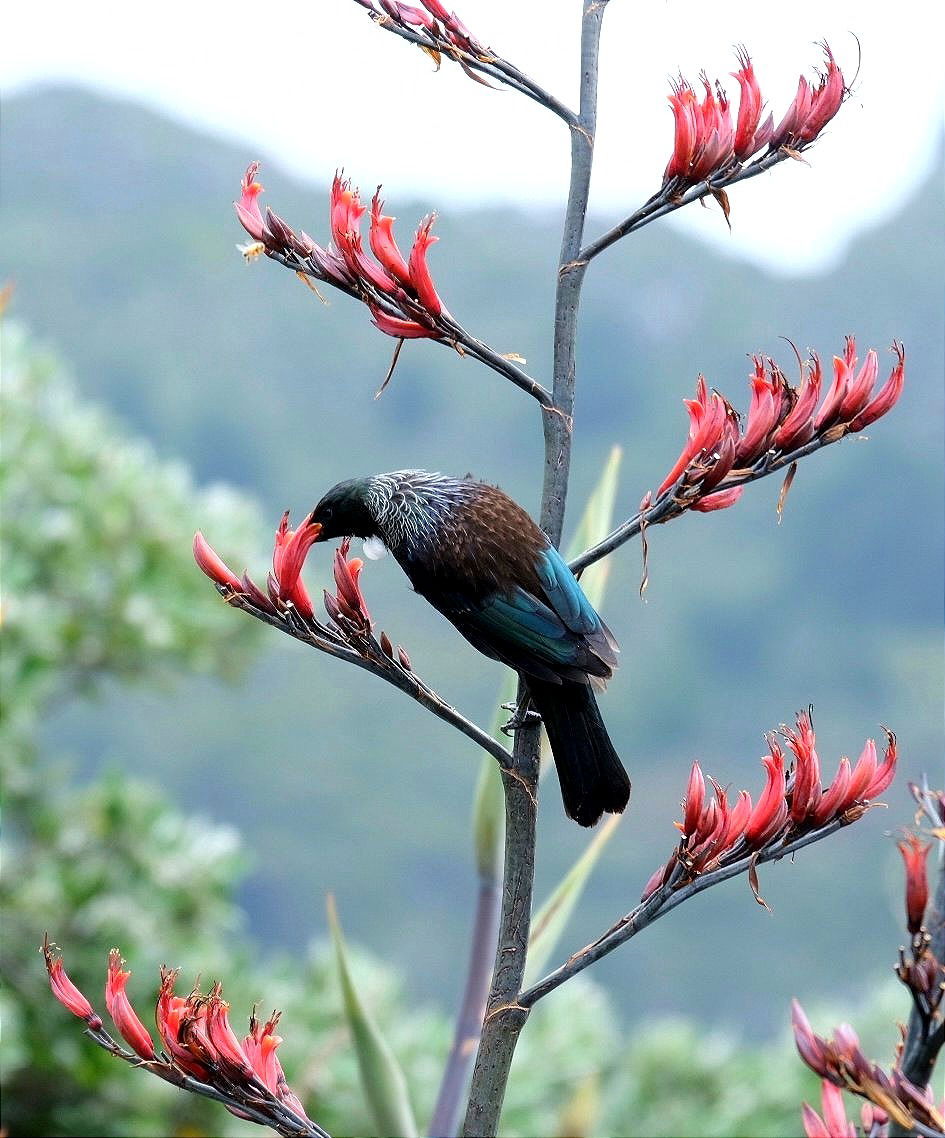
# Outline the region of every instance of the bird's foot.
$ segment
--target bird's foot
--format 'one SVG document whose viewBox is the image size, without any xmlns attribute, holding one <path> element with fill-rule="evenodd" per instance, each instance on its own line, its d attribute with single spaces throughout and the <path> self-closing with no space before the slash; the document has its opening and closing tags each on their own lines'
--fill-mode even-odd
<svg viewBox="0 0 945 1138">
<path fill-rule="evenodd" d="M 525 700 L 520 704 L 513 702 L 502 704 L 502 709 L 513 712 L 512 716 L 501 728 L 503 733 L 510 736 L 523 727 L 535 726 L 541 723 L 541 715 L 531 707 L 529 700 Z"/>
</svg>

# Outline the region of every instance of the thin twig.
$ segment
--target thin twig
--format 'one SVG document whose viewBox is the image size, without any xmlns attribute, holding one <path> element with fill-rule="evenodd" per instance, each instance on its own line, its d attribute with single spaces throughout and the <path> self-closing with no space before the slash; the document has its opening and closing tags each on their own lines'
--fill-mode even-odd
<svg viewBox="0 0 945 1138">
<path fill-rule="evenodd" d="M 688 488 L 690 493 L 681 492 L 678 484 L 670 488 L 649 507 L 630 517 L 599 542 L 572 559 L 569 564 L 573 572 L 578 573 L 615 550 L 646 528 L 667 522 L 686 513 L 700 496 L 698 486 Z M 848 436 L 843 435 L 831 437 L 828 433 L 825 437 L 816 438 L 788 453 L 769 452 L 750 469 L 733 471 L 713 489 L 712 494 L 755 481 L 785 468 L 798 460 Z"/>
<path fill-rule="evenodd" d="M 506 356 L 501 355 L 489 346 L 471 335 L 451 317 L 443 317 L 442 322 L 451 335 L 454 347 L 459 345 L 463 353 L 471 356 L 507 378 L 522 390 L 534 398 L 545 408 L 553 406 L 552 393 Z"/>
<path fill-rule="evenodd" d="M 438 319 L 439 333 L 431 339 L 464 355 L 469 355 L 506 378 L 535 399 L 544 407 L 550 407 L 553 401 L 551 393 L 510 359 L 502 355 L 466 331 L 454 318 L 444 312 Z M 369 301 L 388 314 L 402 319 L 403 313 L 381 292 L 371 288 L 366 284 L 352 285 L 332 279 L 331 286 L 361 303 Z M 303 258 L 293 251 L 266 249 L 266 256 L 303 277 L 321 281 L 322 279 Z M 411 300 L 405 297 L 403 302 L 409 306 Z"/>
<path fill-rule="evenodd" d="M 369 633 L 357 648 L 353 647 L 331 629 L 312 621 L 306 621 L 295 609 L 287 608 L 285 615 L 269 612 L 256 606 L 248 595 L 231 591 L 224 586 L 218 586 L 218 590 L 228 603 L 307 645 L 365 670 L 391 684 L 441 719 L 455 727 L 496 759 L 504 770 L 512 761 L 509 751 L 490 734 L 468 719 L 441 697 L 412 671 L 407 670 L 387 657 L 376 640 Z"/>
<path fill-rule="evenodd" d="M 671 183 L 650 199 L 635 212 L 583 248 L 578 255 L 578 260 L 587 263 L 622 238 L 652 222 L 694 202 L 715 194 L 732 185 L 756 177 L 789 158 L 797 159 L 796 153 L 783 148 L 766 155 L 762 158 L 748 165 L 691 187 L 682 192 L 675 192 Z"/>
<path fill-rule="evenodd" d="M 577 118 L 573 111 L 544 89 L 521 70 L 488 49 L 489 54 L 482 57 L 418 31 L 399 25 L 391 18 L 368 8 L 369 15 L 378 26 L 427 51 L 443 55 L 499 82 L 550 110 L 569 125 L 573 125 Z"/>
<path fill-rule="evenodd" d="M 179 1068 L 166 1057 L 150 1060 L 141 1059 L 138 1055 L 120 1046 L 104 1027 L 87 1026 L 84 1033 L 104 1050 L 133 1066 L 144 1069 L 166 1082 L 188 1092 L 213 1100 L 238 1111 L 249 1120 L 272 1129 L 286 1138 L 330 1138 L 327 1132 L 316 1123 L 303 1118 L 279 1100 L 257 1079 L 250 1090 L 234 1085 L 232 1094 L 196 1079 Z"/>
<path fill-rule="evenodd" d="M 693 896 L 750 869 L 752 865 L 778 860 L 830 835 L 849 824 L 851 820 L 840 817 L 819 830 L 806 834 L 787 844 L 771 847 L 761 852 L 748 852 L 729 864 L 699 876 L 688 884 L 675 888 L 672 880 L 660 888 L 588 946 L 573 954 L 565 963 L 521 994 L 518 1003 L 529 1009 L 540 999 L 630 939 L 645 928 Z"/>
</svg>

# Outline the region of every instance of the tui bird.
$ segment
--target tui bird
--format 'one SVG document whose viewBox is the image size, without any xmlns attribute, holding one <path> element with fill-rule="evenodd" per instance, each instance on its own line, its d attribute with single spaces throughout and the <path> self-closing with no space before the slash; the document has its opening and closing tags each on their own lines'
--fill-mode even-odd
<svg viewBox="0 0 945 1138">
<path fill-rule="evenodd" d="M 585 827 L 595 824 L 604 812 L 621 813 L 629 800 L 630 782 L 604 726 L 591 686 L 603 688 L 616 667 L 618 650 L 615 639 L 591 605 L 565 561 L 528 514 L 500 489 L 470 478 L 457 479 L 422 471 L 407 470 L 343 481 L 327 492 L 309 516 L 322 527 L 318 540 L 351 536 L 365 539 L 365 554 L 376 557 L 389 549 L 417 591 L 441 612 L 476 649 L 516 669 L 545 725 L 555 761 L 566 814 Z"/>
</svg>

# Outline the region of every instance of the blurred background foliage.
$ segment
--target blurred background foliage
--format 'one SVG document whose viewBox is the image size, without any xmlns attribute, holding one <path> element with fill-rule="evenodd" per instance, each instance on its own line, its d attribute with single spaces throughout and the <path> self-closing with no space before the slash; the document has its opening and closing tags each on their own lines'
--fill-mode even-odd
<svg viewBox="0 0 945 1138">
<path fill-rule="evenodd" d="M 536 507 L 541 446 L 532 406 L 496 377 L 431 345 L 408 345 L 388 393 L 372 402 L 392 348 L 343 297 L 325 309 L 275 265 L 241 266 L 229 204 L 249 155 L 131 105 L 57 88 L 7 100 L 2 138 L 4 261 L 16 285 L 13 310 L 74 372 L 8 320 L 3 331 L 3 754 L 7 825 L 3 889 L 4 1109 L 10 1134 L 242 1133 L 238 1120 L 119 1067 L 94 1049 L 49 995 L 37 948 L 44 928 L 64 946 L 73 976 L 92 995 L 103 985 L 107 948 L 122 946 L 139 1006 L 151 1002 L 161 961 L 225 980 L 234 1009 L 284 1007 L 288 1075 L 324 1126 L 350 1134 L 369 1130 L 324 934 L 323 892 L 334 890 L 349 937 L 372 947 L 355 955 L 355 976 L 405 1068 L 418 1117 L 429 1114 L 461 979 L 476 874 L 465 821 L 479 765 L 468 743 L 373 681 L 255 628 L 224 607 L 190 562 L 190 537 L 198 524 L 233 567 L 264 571 L 271 529 L 286 505 L 298 515 L 341 476 L 406 466 L 477 472 Z M 775 482 L 750 488 L 737 508 L 710 518 L 688 518 L 652 536 L 648 605 L 638 604 L 639 549 L 615 557 L 606 615 L 626 651 L 603 711 L 634 775 L 634 808 L 604 856 L 560 950 L 583 943 L 628 907 L 673 843 L 672 823 L 692 757 L 727 784 L 760 786 L 761 733 L 813 698 L 825 766 L 888 722 L 901 736 L 904 775 L 885 816 L 876 810 L 852 831 L 762 875 L 769 916 L 738 882 L 697 899 L 595 970 L 595 984 L 570 985 L 540 1008 L 524 1034 L 503 1125 L 509 1134 L 780 1134 L 797 1132 L 799 1098 L 816 1094 L 785 1039 L 787 997 L 831 997 L 863 1032 L 878 1059 L 888 1057 L 901 1004 L 882 986 L 899 937 L 899 870 L 884 832 L 910 817 L 902 785 L 941 756 L 941 180 L 937 175 L 898 217 L 862 235 L 835 270 L 803 279 L 766 275 L 656 225 L 600 262 L 589 277 L 582 331 L 573 518 L 614 442 L 626 448 L 617 512 L 628 513 L 673 462 L 686 430 L 682 406 L 699 370 L 744 407 L 748 350 L 778 351 L 781 334 L 832 355 L 848 330 L 880 348 L 899 335 L 910 353 L 906 395 L 887 423 L 802 465 L 780 529 L 774 523 Z M 468 327 L 544 376 L 558 218 L 500 211 L 445 213 L 433 265 L 443 296 Z M 409 594 L 391 562 L 370 566 L 365 586 L 373 612 L 426 678 L 480 722 L 491 722 L 498 675 Z M 541 817 L 539 898 L 561 876 L 587 841 L 547 793 Z M 263 167 L 273 205 L 291 222 L 323 236 L 326 193 Z M 389 201 L 406 228 L 433 202 L 400 203 Z"/>
</svg>

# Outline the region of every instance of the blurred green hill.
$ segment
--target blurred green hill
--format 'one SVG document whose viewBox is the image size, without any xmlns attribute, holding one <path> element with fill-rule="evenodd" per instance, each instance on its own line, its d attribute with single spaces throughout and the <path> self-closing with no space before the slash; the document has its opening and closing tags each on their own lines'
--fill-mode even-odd
<svg viewBox="0 0 945 1138">
<path fill-rule="evenodd" d="M 623 664 L 603 711 L 634 778 L 634 803 L 577 915 L 569 944 L 582 944 L 637 900 L 642 884 L 672 846 L 677 805 L 694 756 L 725 785 L 759 787 L 762 733 L 814 701 L 822 761 L 829 767 L 887 722 L 900 736 L 904 772 L 885 812 L 763 876 L 767 915 L 739 882 L 694 901 L 599 970 L 629 1016 L 675 1011 L 764 1031 L 782 1020 L 789 995 L 853 994 L 889 967 L 898 929 L 898 868 L 886 831 L 909 818 L 905 778 L 941 770 L 942 384 L 941 168 L 899 215 L 863 233 L 833 270 L 803 277 L 776 276 L 728 259 L 658 223 L 600 260 L 588 278 L 579 348 L 582 372 L 576 426 L 574 516 L 613 442 L 626 448 L 620 504 L 629 513 L 675 460 L 687 427 L 682 404 L 700 371 L 744 408 L 749 351 L 793 359 L 782 335 L 830 357 L 852 331 L 863 349 L 903 339 L 908 349 L 907 391 L 889 421 L 802 464 L 780 528 L 775 523 L 776 480 L 750 488 L 737 508 L 652 533 L 647 605 L 638 601 L 639 547 L 617 554 L 605 617 L 624 646 Z M 501 379 L 435 345 L 407 344 L 389 391 L 373 401 L 393 348 L 353 302 L 334 296 L 326 309 L 288 273 L 267 262 L 244 267 L 233 245 L 243 237 L 229 206 L 247 162 L 266 153 L 219 142 L 141 108 L 74 89 L 42 89 L 6 100 L 1 140 L 3 274 L 16 281 L 14 312 L 73 365 L 80 392 L 113 408 L 164 457 L 184 458 L 202 481 L 225 480 L 259 499 L 273 526 L 287 505 L 298 515 L 339 477 L 406 466 L 479 473 L 536 507 L 542 444 L 535 407 Z M 479 758 L 467 742 L 369 678 L 273 637 L 264 657 L 241 685 L 194 678 L 158 693 L 105 687 L 96 702 L 67 704 L 44 725 L 44 746 L 71 755 L 80 779 L 113 766 L 153 778 L 182 802 L 242 830 L 257 865 L 243 897 L 256 936 L 292 949 L 323 929 L 322 894 L 338 893 L 349 933 L 404 969 L 412 989 L 452 1001 L 459 987 L 474 879 L 466 822 Z M 405 234 L 426 209 L 442 209 L 432 264 L 441 293 L 465 326 L 503 352 L 521 352 L 534 375 L 545 376 L 559 217 L 508 210 L 458 212 L 445 203 L 403 201 L 391 185 L 386 197 Z M 500 674 L 409 592 L 391 560 L 369 566 L 364 585 L 381 626 L 407 645 L 418 672 L 478 721 L 490 720 Z M 274 208 L 318 238 L 327 228 L 326 187 L 303 186 L 265 161 L 261 175 Z M 549 788 L 541 814 L 540 892 L 554 882 L 585 841 Z M 258 572 L 266 563 L 269 529 L 244 558 Z M 803 217 L 772 217 L 771 225 L 802 227 Z M 863 162 L 851 155 L 851 194 Z M 312 561 L 327 579 L 329 558 Z"/>
</svg>

